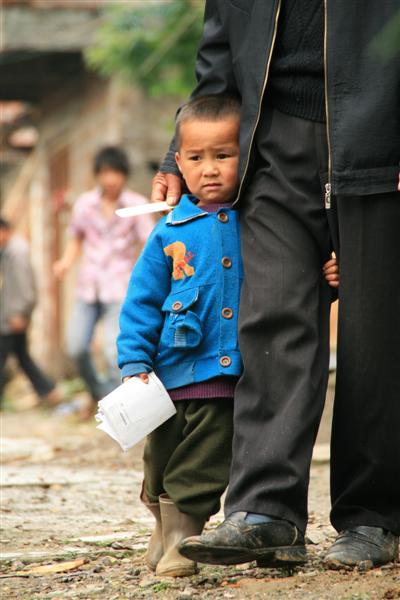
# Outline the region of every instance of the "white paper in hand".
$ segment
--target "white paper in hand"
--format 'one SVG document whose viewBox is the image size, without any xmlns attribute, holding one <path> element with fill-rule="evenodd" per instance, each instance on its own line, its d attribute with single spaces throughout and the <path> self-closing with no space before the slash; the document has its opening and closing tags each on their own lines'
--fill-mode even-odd
<svg viewBox="0 0 400 600">
<path fill-rule="evenodd" d="M 119 443 L 125 452 L 176 413 L 175 407 L 162 383 L 153 372 L 149 374 L 149 380 L 147 384 L 141 381 L 139 377 L 133 377 L 114 390 L 98 403 L 98 411 L 95 417 L 98 422 L 97 428 L 103 431 Z"/>
</svg>

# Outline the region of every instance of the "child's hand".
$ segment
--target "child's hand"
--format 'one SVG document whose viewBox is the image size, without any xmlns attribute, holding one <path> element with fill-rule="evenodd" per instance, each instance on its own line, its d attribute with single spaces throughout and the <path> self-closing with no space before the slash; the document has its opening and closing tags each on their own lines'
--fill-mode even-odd
<svg viewBox="0 0 400 600">
<path fill-rule="evenodd" d="M 340 280 L 339 267 L 337 263 L 336 256 L 335 258 L 334 254 L 332 259 L 325 263 L 323 270 L 324 275 L 329 285 L 334 288 L 338 288 L 339 286 Z"/>
<path fill-rule="evenodd" d="M 147 384 L 149 382 L 149 378 L 147 373 L 142 373 L 135 376 L 138 377 L 143 381 L 143 382 Z M 123 378 L 123 383 L 124 383 L 133 377 L 134 376 L 128 376 Z"/>
</svg>

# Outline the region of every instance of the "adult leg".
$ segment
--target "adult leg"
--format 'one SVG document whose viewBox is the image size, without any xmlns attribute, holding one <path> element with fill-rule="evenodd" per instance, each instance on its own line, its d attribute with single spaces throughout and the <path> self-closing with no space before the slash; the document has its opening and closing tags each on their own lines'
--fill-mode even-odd
<svg viewBox="0 0 400 600">
<path fill-rule="evenodd" d="M 323 199 L 320 174 L 327 170 L 325 126 L 287 116 L 266 107 L 257 140 L 259 163 L 254 180 L 241 205 L 241 233 L 245 278 L 242 290 L 239 320 L 239 339 L 244 365 L 244 371 L 235 392 L 233 454 L 229 486 L 225 506 L 226 520 L 215 530 L 185 541 L 179 550 L 186 556 L 206 563 L 229 564 L 256 560 L 260 566 L 278 566 L 298 564 L 305 561 L 304 532 L 307 520 L 307 496 L 311 455 L 325 399 L 329 356 L 329 319 L 331 292 L 322 275 L 322 265 L 330 255 L 331 245 Z"/>
<path fill-rule="evenodd" d="M 292 522 L 304 533 L 307 520 L 307 496 L 311 455 L 324 404 L 328 377 L 330 290 L 322 275 L 322 266 L 330 254 L 330 239 L 324 206 L 320 175 L 326 170 L 326 152 L 325 129 L 323 125 L 287 116 L 270 109 L 265 118 L 258 136 L 258 147 L 261 163 L 241 207 L 242 244 L 245 278 L 242 292 L 239 325 L 239 339 L 245 369 L 236 390 L 232 471 L 225 509 L 227 515 L 240 511 L 265 514 Z"/>
<path fill-rule="evenodd" d="M 110 391 L 119 385 L 121 378 L 120 372 L 117 365 L 117 352 L 116 341 L 119 331 L 119 325 L 120 303 L 114 302 L 112 303 L 102 304 L 102 316 L 104 328 L 104 340 L 103 344 L 105 357 L 107 365 L 107 372 L 105 385 L 108 389 Z"/>
<path fill-rule="evenodd" d="M 399 426 L 400 422 L 400 383 L 398 374 L 400 362 L 400 281 L 398 275 L 400 253 L 398 225 L 400 221 L 400 194 L 394 192 L 375 196 L 359 197 L 338 197 L 337 204 L 340 247 L 340 289 L 337 375 L 332 434 L 331 470 L 332 524 L 339 531 L 361 527 L 364 535 L 375 533 L 367 528 L 379 528 L 400 536 L 400 486 L 398 481 L 400 470 Z"/>
<path fill-rule="evenodd" d="M 94 400 L 100 400 L 103 396 L 104 388 L 91 356 L 90 346 L 92 341 L 96 324 L 100 316 L 100 307 L 99 303 L 88 303 L 81 300 L 76 300 L 70 320 L 67 335 L 67 350 L 69 355 L 77 365 L 78 371 L 88 388 Z"/>
<path fill-rule="evenodd" d="M 43 398 L 55 389 L 55 383 L 47 376 L 43 372 L 36 364 L 33 360 L 28 351 L 26 333 L 26 332 L 14 335 L 14 345 L 13 350 L 23 371 L 24 371 L 30 381 L 38 396 Z"/>
<path fill-rule="evenodd" d="M 13 343 L 13 336 L 6 334 L 1 334 L 0 337 L 0 401 L 2 400 L 4 389 L 7 382 L 5 368 L 7 359 L 9 355 L 12 351 Z"/>
</svg>

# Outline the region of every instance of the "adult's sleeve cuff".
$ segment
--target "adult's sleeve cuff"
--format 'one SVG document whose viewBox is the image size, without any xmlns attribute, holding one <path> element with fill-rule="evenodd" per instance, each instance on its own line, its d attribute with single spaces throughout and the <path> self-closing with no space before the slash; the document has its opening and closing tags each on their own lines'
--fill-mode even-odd
<svg viewBox="0 0 400 600">
<path fill-rule="evenodd" d="M 161 164 L 159 169 L 161 172 L 174 174 L 178 176 L 182 176 L 181 175 L 175 160 L 175 139 L 173 139 L 169 149 L 165 156 L 165 157 Z"/>
<path fill-rule="evenodd" d="M 163 173 L 168 173 L 176 175 L 180 177 L 181 177 L 181 174 L 177 166 L 176 162 L 174 158 L 170 159 L 166 158 L 160 166 L 159 170 Z"/>
</svg>

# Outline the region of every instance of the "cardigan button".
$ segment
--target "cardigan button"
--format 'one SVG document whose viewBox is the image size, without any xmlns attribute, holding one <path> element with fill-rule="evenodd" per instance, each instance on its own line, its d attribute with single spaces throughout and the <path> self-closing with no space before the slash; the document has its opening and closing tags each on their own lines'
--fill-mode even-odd
<svg viewBox="0 0 400 600">
<path fill-rule="evenodd" d="M 172 304 L 172 309 L 175 311 L 179 311 L 183 306 L 182 302 L 181 301 L 177 301 Z"/>
<path fill-rule="evenodd" d="M 222 356 L 219 361 L 221 366 L 224 367 L 228 367 L 230 366 L 232 362 L 230 357 L 228 356 Z"/>
<path fill-rule="evenodd" d="M 225 257 L 222 258 L 221 262 L 224 268 L 231 268 L 232 264 L 232 262 L 230 258 L 225 256 Z"/>
<path fill-rule="evenodd" d="M 233 310 L 230 308 L 227 307 L 222 309 L 222 314 L 223 318 L 227 319 L 231 319 L 233 316 Z"/>
<path fill-rule="evenodd" d="M 218 215 L 218 220 L 222 223 L 227 223 L 229 221 L 229 217 L 228 217 L 227 213 L 223 212 L 219 212 Z"/>
</svg>

